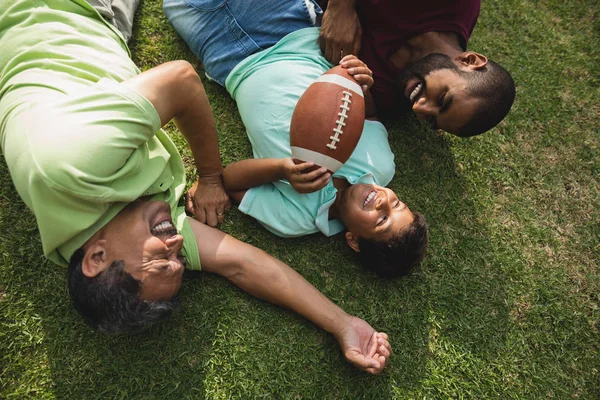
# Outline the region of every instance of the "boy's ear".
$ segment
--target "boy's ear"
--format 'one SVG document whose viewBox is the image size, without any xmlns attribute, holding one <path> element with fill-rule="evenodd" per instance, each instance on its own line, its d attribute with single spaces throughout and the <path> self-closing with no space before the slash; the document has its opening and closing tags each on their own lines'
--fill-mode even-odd
<svg viewBox="0 0 600 400">
<path fill-rule="evenodd" d="M 349 247 L 353 249 L 356 252 L 360 252 L 359 246 L 358 243 L 358 238 L 355 236 L 349 231 L 348 230 L 345 234 L 345 238 Z"/>
<path fill-rule="evenodd" d="M 105 270 L 110 266 L 111 262 L 108 262 L 106 250 L 106 240 L 100 239 L 89 244 L 86 249 L 84 255 L 82 262 L 82 271 L 85 276 L 89 278 L 93 278 Z"/>
</svg>

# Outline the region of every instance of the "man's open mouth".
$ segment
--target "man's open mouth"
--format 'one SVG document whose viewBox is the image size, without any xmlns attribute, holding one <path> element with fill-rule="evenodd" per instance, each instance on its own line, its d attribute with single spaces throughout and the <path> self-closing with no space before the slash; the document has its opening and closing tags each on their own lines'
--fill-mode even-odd
<svg viewBox="0 0 600 400">
<path fill-rule="evenodd" d="M 155 236 L 167 236 L 169 237 L 174 236 L 178 233 L 174 226 L 170 220 L 165 220 L 152 227 L 151 229 L 151 233 Z"/>
<path fill-rule="evenodd" d="M 422 82 L 417 81 L 416 85 L 412 86 L 409 94 L 408 97 L 411 103 L 414 104 L 415 102 L 419 97 L 422 93 L 424 88 L 424 83 Z"/>
</svg>

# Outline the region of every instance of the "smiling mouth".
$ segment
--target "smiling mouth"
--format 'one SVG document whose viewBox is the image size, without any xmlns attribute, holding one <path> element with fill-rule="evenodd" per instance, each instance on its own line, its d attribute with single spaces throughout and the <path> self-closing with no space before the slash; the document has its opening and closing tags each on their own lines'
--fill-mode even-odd
<svg viewBox="0 0 600 400">
<path fill-rule="evenodd" d="M 369 193 L 366 197 L 363 203 L 363 208 L 367 206 L 372 200 L 376 198 L 377 194 L 377 191 L 373 190 L 369 192 Z"/>
<path fill-rule="evenodd" d="M 412 104 L 414 104 L 422 92 L 424 88 L 424 84 L 423 82 L 419 82 L 414 88 L 408 97 Z"/>
<path fill-rule="evenodd" d="M 153 227 L 151 229 L 151 233 L 155 236 L 166 236 L 171 237 L 176 235 L 177 234 L 177 230 L 175 228 L 173 224 L 170 220 L 166 220 L 159 223 Z"/>
</svg>

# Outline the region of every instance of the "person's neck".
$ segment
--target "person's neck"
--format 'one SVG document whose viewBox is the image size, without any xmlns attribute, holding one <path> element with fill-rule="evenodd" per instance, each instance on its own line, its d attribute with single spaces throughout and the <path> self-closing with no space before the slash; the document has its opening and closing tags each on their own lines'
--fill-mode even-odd
<svg viewBox="0 0 600 400">
<path fill-rule="evenodd" d="M 343 193 L 347 188 L 351 186 L 349 182 L 345 179 L 333 177 L 333 186 L 337 189 L 336 198 L 332 205 L 329 209 L 329 219 L 334 219 L 339 218 L 339 210 L 338 206 Z"/>
<path fill-rule="evenodd" d="M 458 35 L 453 32 L 436 32 L 432 31 L 418 35 L 410 39 L 390 56 L 390 60 L 398 69 L 402 70 L 426 56 L 433 53 L 439 53 L 447 55 L 452 58 L 463 52 Z"/>
</svg>

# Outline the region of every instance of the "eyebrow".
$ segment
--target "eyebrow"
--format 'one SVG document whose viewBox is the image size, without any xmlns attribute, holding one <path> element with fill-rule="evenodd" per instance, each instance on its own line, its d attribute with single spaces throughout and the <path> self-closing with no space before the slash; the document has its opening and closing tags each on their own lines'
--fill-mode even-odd
<svg viewBox="0 0 600 400">
<path fill-rule="evenodd" d="M 453 102 L 454 96 L 455 95 L 451 94 L 447 96 L 447 99 L 443 106 L 441 108 L 439 112 L 441 114 L 445 112 L 446 112 Z"/>
</svg>

